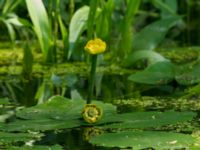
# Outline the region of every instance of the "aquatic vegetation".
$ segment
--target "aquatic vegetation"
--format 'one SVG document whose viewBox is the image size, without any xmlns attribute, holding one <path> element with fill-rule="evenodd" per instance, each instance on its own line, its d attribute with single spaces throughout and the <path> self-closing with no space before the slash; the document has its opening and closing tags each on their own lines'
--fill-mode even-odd
<svg viewBox="0 0 200 150">
<path fill-rule="evenodd" d="M 176 144 L 172 144 L 172 145 L 165 143 L 165 146 L 170 147 L 176 146 L 183 147 L 190 145 L 195 142 L 195 139 L 188 135 L 177 133 L 170 133 L 151 131 L 144 131 L 136 132 L 129 129 L 141 129 L 150 130 L 157 127 L 175 124 L 191 120 L 196 114 L 193 112 L 177 112 L 173 111 L 159 112 L 138 112 L 117 114 L 115 105 L 100 102 L 96 101 L 92 101 L 95 105 L 101 107 L 104 111 L 104 113 L 99 121 L 92 124 L 93 127 L 98 127 L 105 131 L 109 129 L 113 131 L 113 136 L 118 140 L 117 138 L 123 139 L 124 136 L 128 135 L 128 137 L 134 136 L 134 134 L 142 134 L 137 136 L 139 136 L 143 139 L 146 135 L 146 134 L 150 135 L 150 133 L 154 135 L 155 139 L 160 138 L 161 135 L 166 136 L 163 140 L 171 142 L 175 141 L 174 136 L 180 136 L 180 142 L 178 137 Z M 44 103 L 39 105 L 19 110 L 16 113 L 17 118 L 7 123 L 2 123 L 0 126 L 0 130 L 6 132 L 4 133 L 12 136 L 11 132 L 19 132 L 20 135 L 23 131 L 22 137 L 26 136 L 27 132 L 34 133 L 36 132 L 35 136 L 40 137 L 42 136 L 42 132 L 50 130 L 67 129 L 71 129 L 83 126 L 89 127 L 91 122 L 87 123 L 81 119 L 82 117 L 81 113 L 82 109 L 86 102 L 82 100 L 72 100 L 59 96 L 54 96 Z M 102 136 L 112 135 L 111 133 L 107 133 L 103 131 L 98 134 L 93 134 L 89 141 L 95 144 L 97 144 L 96 140 Z M 121 141 L 116 144 L 112 146 L 115 146 L 121 147 Z M 156 146 L 153 144 L 147 145 L 143 144 L 140 146 Z M 112 143 L 112 140 L 109 140 L 107 146 Z M 127 147 L 133 145 L 129 145 L 129 143 L 124 143 Z M 143 142 L 139 138 L 137 142 Z M 18 137 L 15 141 L 19 141 Z M 34 137 L 30 136 L 31 140 Z M 22 141 L 25 141 L 23 139 L 19 139 Z M 14 136 L 10 139 L 13 140 Z M 182 137 L 186 139 L 184 141 Z M 26 137 L 25 140 L 29 140 Z M 2 144 L 5 145 L 4 141 Z"/>
<path fill-rule="evenodd" d="M 29 1 L 15 0 L 0 0 L 0 112 L 0 149 L 43 149 L 79 149 L 84 150 L 93 149 L 97 150 L 132 149 L 199 149 L 199 114 L 200 106 L 199 99 L 200 71 L 199 50 L 199 24 L 198 17 L 200 4 L 194 0 L 187 1 L 147 0 L 127 0 L 123 1 L 111 0 L 33 0 Z M 8 42 L 10 37 L 12 43 Z"/>
</svg>

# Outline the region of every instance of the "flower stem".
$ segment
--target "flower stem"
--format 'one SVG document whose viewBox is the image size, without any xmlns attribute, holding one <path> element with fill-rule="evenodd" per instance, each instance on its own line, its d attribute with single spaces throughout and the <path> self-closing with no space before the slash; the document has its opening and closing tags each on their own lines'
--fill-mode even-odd
<svg viewBox="0 0 200 150">
<path fill-rule="evenodd" d="M 91 100 L 93 96 L 94 88 L 95 76 L 96 72 L 97 60 L 97 55 L 92 55 L 92 59 L 91 62 L 92 60 L 91 65 L 90 75 L 89 82 L 89 89 L 88 93 L 87 104 L 90 104 L 92 100 Z"/>
</svg>

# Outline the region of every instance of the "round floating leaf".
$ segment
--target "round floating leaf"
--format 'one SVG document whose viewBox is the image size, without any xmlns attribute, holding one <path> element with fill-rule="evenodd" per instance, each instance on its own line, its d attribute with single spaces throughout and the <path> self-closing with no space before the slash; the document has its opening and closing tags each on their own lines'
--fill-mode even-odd
<svg viewBox="0 0 200 150">
<path fill-rule="evenodd" d="M 53 130 L 60 129 L 73 128 L 81 125 L 81 123 L 78 119 L 76 120 L 68 120 L 64 121 L 62 120 L 44 119 L 37 119 L 39 120 L 33 119 L 35 120 L 17 120 L 14 122 L 6 124 L 2 127 L 1 126 L 0 130 L 7 131 L 26 131 L 40 131 Z"/>
<path fill-rule="evenodd" d="M 16 120 L 7 124 L 2 124 L 4 125 L 0 126 L 0 130 L 9 131 L 25 131 L 29 130 L 38 131 L 53 130 L 57 129 L 72 128 L 77 127 L 83 125 L 88 125 L 81 120 L 82 116 L 82 112 L 83 108 L 86 103 L 86 101 L 82 100 L 72 100 L 65 98 L 61 96 L 53 96 L 53 97 L 49 99 L 46 103 L 41 104 L 31 107 L 22 109 L 22 110 L 17 112 L 17 117 L 20 118 Z M 99 107 L 104 111 L 101 121 L 98 122 L 98 124 L 102 123 L 109 122 L 109 116 L 116 114 L 116 107 L 111 104 L 107 104 L 97 101 L 93 101 L 93 103 L 97 105 Z"/>
<path fill-rule="evenodd" d="M 0 132 L 0 145 L 1 145 L 17 142 L 25 142 L 35 139 L 39 138 L 44 134 L 38 134 L 22 133 L 12 133 Z"/>
<path fill-rule="evenodd" d="M 119 122 L 117 123 L 109 124 L 102 126 L 105 128 L 120 128 L 120 129 L 124 128 L 141 129 L 145 128 L 156 127 L 172 124 L 176 124 L 176 123 L 188 121 L 194 119 L 192 118 L 196 116 L 196 113 L 192 112 L 181 112 L 169 111 L 165 112 L 136 112 L 120 114 L 114 115 L 108 118 L 114 122 Z"/>
<path fill-rule="evenodd" d="M 95 145 L 109 147 L 116 147 L 125 148 L 130 147 L 136 150 L 147 148 L 162 149 L 172 149 L 189 148 L 190 145 L 194 144 L 194 138 L 190 135 L 183 134 L 177 133 L 164 132 L 152 131 L 124 131 L 126 132 L 109 133 L 105 133 L 101 135 L 94 137 L 91 138 L 90 142 Z"/>
<path fill-rule="evenodd" d="M 128 77 L 129 80 L 139 83 L 147 84 L 158 85 L 162 84 L 166 84 L 174 79 L 175 74 L 174 71 L 174 65 L 168 61 L 161 61 L 163 62 L 158 62 L 153 64 L 149 66 L 143 71 L 135 73 Z"/>
<path fill-rule="evenodd" d="M 85 101 L 81 100 L 73 100 L 65 98 L 61 96 L 53 96 L 53 97 L 49 99 L 46 103 L 37 105 L 32 107 L 26 108 L 22 110 L 17 112 L 17 117 L 25 119 L 35 119 L 50 118 L 54 118 L 63 120 L 73 118 L 73 119 L 78 118 L 79 118 L 84 104 L 85 104 Z"/>
</svg>

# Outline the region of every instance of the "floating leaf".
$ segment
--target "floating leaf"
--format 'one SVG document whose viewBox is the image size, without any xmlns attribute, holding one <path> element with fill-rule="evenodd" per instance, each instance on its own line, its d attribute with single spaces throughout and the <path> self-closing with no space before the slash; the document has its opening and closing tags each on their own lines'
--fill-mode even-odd
<svg viewBox="0 0 200 150">
<path fill-rule="evenodd" d="M 32 145 L 34 146 L 19 146 L 21 147 L 14 146 L 8 147 L 5 149 L 10 150 L 20 150 L 18 149 L 23 150 L 63 150 L 62 146 L 58 145 L 48 146 L 36 145 Z"/>
<path fill-rule="evenodd" d="M 20 119 L 18 119 L 13 122 L 8 123 L 1 126 L 0 125 L 0 130 L 9 131 L 29 131 L 27 130 L 40 131 L 51 130 L 69 128 L 77 127 L 83 125 L 89 125 L 82 120 L 81 121 L 82 115 L 82 110 L 84 106 L 86 103 L 86 101 L 80 100 L 72 100 L 65 98 L 61 96 L 53 96 L 53 97 L 49 99 L 46 103 L 31 107 L 23 109 L 23 110 L 17 112 L 16 116 Z M 99 107 L 104 110 L 104 115 L 102 116 L 102 120 L 97 123 L 98 124 L 109 122 L 109 116 L 116 114 L 116 107 L 110 104 L 105 104 L 101 102 L 95 101 L 92 102 L 97 105 Z"/>
<path fill-rule="evenodd" d="M 110 120 L 118 122 L 119 123 L 115 123 L 102 126 L 105 128 L 129 128 L 140 129 L 153 127 L 157 127 L 165 125 L 174 124 L 191 120 L 196 114 L 193 112 L 182 112 L 169 111 L 165 112 L 138 112 L 119 114 L 114 116 L 110 116 Z"/>
<path fill-rule="evenodd" d="M 194 138 L 190 135 L 183 134 L 177 133 L 166 132 L 150 131 L 124 131 L 126 132 L 110 133 L 105 133 L 101 135 L 91 138 L 90 142 L 93 144 L 100 146 L 112 147 L 116 147 L 125 148 L 130 147 L 136 150 L 148 148 L 161 149 L 172 149 L 189 148 L 190 145 L 194 144 Z"/>
<path fill-rule="evenodd" d="M 0 145 L 9 144 L 7 143 L 21 142 L 25 142 L 35 139 L 39 138 L 43 135 L 42 134 L 38 134 L 22 133 L 12 133 L 0 132 Z"/>
<path fill-rule="evenodd" d="M 149 66 L 143 71 L 132 74 L 128 79 L 135 82 L 140 83 L 156 85 L 165 84 L 173 80 L 175 75 L 174 70 L 174 66 L 171 62 L 167 61 L 161 61 L 163 62 L 158 62 L 153 64 Z"/>
<path fill-rule="evenodd" d="M 76 127 L 81 125 L 81 122 L 78 120 L 67 120 L 65 121 L 49 119 L 39 119 L 37 120 L 17 120 L 14 122 L 6 124 L 2 127 L 0 129 L 4 131 L 24 131 L 22 132 L 31 131 L 40 131 L 53 130 L 60 129 L 71 128 Z"/>
</svg>

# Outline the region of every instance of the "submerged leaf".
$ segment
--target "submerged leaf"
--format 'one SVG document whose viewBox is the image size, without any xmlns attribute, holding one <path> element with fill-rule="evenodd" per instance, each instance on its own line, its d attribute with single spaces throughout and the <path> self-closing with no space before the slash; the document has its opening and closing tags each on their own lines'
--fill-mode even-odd
<svg viewBox="0 0 200 150">
<path fill-rule="evenodd" d="M 105 133 L 101 135 L 91 138 L 90 142 L 93 144 L 100 146 L 112 147 L 116 147 L 125 148 L 130 147 L 134 149 L 135 150 L 148 148 L 161 149 L 175 149 L 186 148 L 186 149 L 193 144 L 194 144 L 194 138 L 190 135 L 183 134 L 177 133 L 166 132 L 150 131 L 124 131 L 126 132 L 110 133 Z"/>
</svg>

